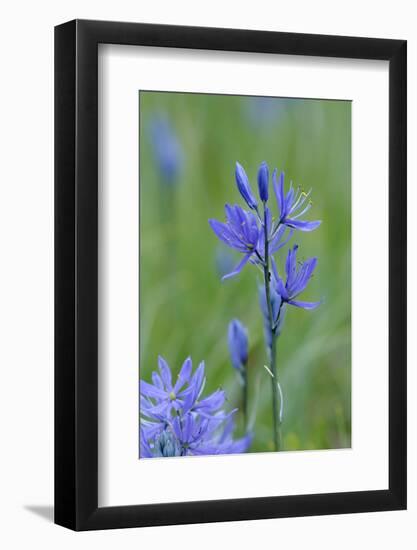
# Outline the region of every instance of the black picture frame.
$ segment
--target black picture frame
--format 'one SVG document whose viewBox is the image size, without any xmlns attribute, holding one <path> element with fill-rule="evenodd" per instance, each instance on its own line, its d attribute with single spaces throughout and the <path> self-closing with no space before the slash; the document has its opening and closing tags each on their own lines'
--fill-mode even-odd
<svg viewBox="0 0 417 550">
<path fill-rule="evenodd" d="M 204 28 L 96 21 L 74 20 L 55 27 L 55 523 L 76 530 L 86 530 L 270 518 L 406 509 L 406 94 L 406 40 L 394 40 L 211 28 Z M 213 50 L 232 51 L 380 60 L 389 61 L 389 489 L 383 490 L 286 496 L 112 507 L 98 507 L 98 249 L 98 45 L 105 43 Z"/>
</svg>

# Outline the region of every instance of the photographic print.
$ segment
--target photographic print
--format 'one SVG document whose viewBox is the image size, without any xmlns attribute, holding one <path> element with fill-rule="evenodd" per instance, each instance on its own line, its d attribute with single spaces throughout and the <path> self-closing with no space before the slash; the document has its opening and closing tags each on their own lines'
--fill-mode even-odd
<svg viewBox="0 0 417 550">
<path fill-rule="evenodd" d="M 138 420 L 139 458 L 150 458 L 347 448 L 351 447 L 351 102 L 339 100 L 241 96 L 149 91 L 139 91 L 140 280 L 140 316 L 139 413 Z"/>
</svg>

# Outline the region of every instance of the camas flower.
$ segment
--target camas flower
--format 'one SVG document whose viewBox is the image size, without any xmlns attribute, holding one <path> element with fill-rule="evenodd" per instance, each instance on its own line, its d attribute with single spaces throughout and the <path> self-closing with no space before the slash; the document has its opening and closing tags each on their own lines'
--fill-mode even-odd
<svg viewBox="0 0 417 550">
<path fill-rule="evenodd" d="M 276 168 L 272 175 L 274 189 L 276 197 L 279 213 L 279 224 L 285 225 L 291 228 L 303 231 L 311 231 L 317 228 L 321 223 L 321 221 L 305 221 L 298 219 L 302 216 L 310 209 L 312 204 L 309 198 L 311 190 L 306 193 L 299 188 L 295 191 L 291 184 L 288 192 L 285 196 L 284 189 L 284 174 L 282 171 L 278 181 Z M 306 201 L 308 201 L 306 206 Z"/>
<path fill-rule="evenodd" d="M 242 166 L 236 162 L 236 182 L 240 193 L 249 207 L 256 212 L 246 211 L 238 205 L 225 204 L 226 218 L 226 223 L 213 219 L 209 219 L 209 223 L 216 236 L 228 246 L 245 255 L 233 270 L 222 277 L 222 281 L 238 274 L 248 262 L 265 266 L 265 225 L 267 226 L 268 256 L 272 256 L 290 240 L 293 234 L 294 230 L 311 231 L 320 225 L 321 221 L 305 221 L 298 219 L 310 209 L 311 202 L 304 206 L 309 194 L 299 190 L 295 191 L 291 186 L 286 196 L 284 192 L 284 176 L 282 172 L 278 183 L 275 169 L 273 175 L 273 184 L 279 211 L 278 217 L 273 221 L 271 211 L 267 204 L 269 197 L 268 187 L 269 183 L 269 171 L 267 163 L 263 162 L 260 166 L 258 172 L 258 185 L 259 195 L 264 206 L 264 215 L 262 219 L 258 209 L 258 203 L 252 192 L 248 178 Z"/>
<path fill-rule="evenodd" d="M 185 386 L 190 380 L 192 368 L 192 363 L 190 358 L 185 359 L 175 384 L 173 386 L 171 371 L 166 361 L 160 355 L 158 358 L 158 365 L 159 373 L 153 371 L 152 376 L 153 385 L 141 380 L 140 383 L 140 392 L 143 398 L 142 409 L 146 416 L 154 418 L 163 418 L 173 410 L 177 411 L 182 408 L 184 401 L 191 391 L 189 386 L 186 390 Z M 202 370 L 204 373 L 204 365 Z"/>
<path fill-rule="evenodd" d="M 302 263 L 299 269 L 297 269 L 297 262 L 296 258 L 298 247 L 296 244 L 291 251 L 289 249 L 285 266 L 286 276 L 286 283 L 281 279 L 278 273 L 275 262 L 272 263 L 274 284 L 280 296 L 282 301 L 291 305 L 308 310 L 316 308 L 322 302 L 308 302 L 296 300 L 299 294 L 304 291 L 314 272 L 317 262 L 317 258 L 311 258 Z"/>
<path fill-rule="evenodd" d="M 238 205 L 231 206 L 227 203 L 225 207 L 226 217 L 226 224 L 210 218 L 209 223 L 216 236 L 227 245 L 244 254 L 244 257 L 232 272 L 223 276 L 223 280 L 238 274 L 255 253 L 260 236 L 260 232 L 255 214 L 244 210 Z"/>
<path fill-rule="evenodd" d="M 153 384 L 140 381 L 140 455 L 143 458 L 243 452 L 250 446 L 250 435 L 236 441 L 232 439 L 233 425 L 233 416 L 236 410 L 225 412 L 222 408 L 225 402 L 225 392 L 219 389 L 206 397 L 201 397 L 205 385 L 204 362 L 192 374 L 192 364 L 189 358 L 184 362 L 175 384 L 173 386 L 171 371 L 165 360 L 159 357 L 159 371 L 152 374 Z"/>
<path fill-rule="evenodd" d="M 238 274 L 249 261 L 255 264 L 262 264 L 265 252 L 265 236 L 263 227 L 258 224 L 258 218 L 254 213 L 244 210 L 238 205 L 232 206 L 226 203 L 225 207 L 226 217 L 226 224 L 214 219 L 209 219 L 209 223 L 216 236 L 223 242 L 230 247 L 244 254 L 243 258 L 231 272 L 223 276 L 221 280 L 225 280 Z M 285 245 L 292 236 L 293 231 L 291 228 L 288 235 L 285 239 L 286 226 L 281 226 L 277 229 L 273 228 L 269 209 L 266 207 L 269 239 L 269 253 L 273 254 Z"/>
<path fill-rule="evenodd" d="M 228 332 L 228 341 L 229 349 L 232 365 L 236 370 L 240 372 L 244 371 L 246 365 L 248 360 L 248 331 L 238 319 L 234 319 L 229 323 Z"/>
</svg>

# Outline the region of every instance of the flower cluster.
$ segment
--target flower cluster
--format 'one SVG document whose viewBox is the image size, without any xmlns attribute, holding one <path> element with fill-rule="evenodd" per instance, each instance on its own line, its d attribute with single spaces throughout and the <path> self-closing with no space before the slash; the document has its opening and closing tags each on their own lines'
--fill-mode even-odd
<svg viewBox="0 0 417 550">
<path fill-rule="evenodd" d="M 236 410 L 226 412 L 222 409 L 226 399 L 225 392 L 219 389 L 206 397 L 202 396 L 205 384 L 205 365 L 202 361 L 193 374 L 191 358 L 186 358 L 174 384 L 170 367 L 163 358 L 158 357 L 158 372 L 152 372 L 152 384 L 142 380 L 140 382 L 140 413 L 141 417 L 140 454 L 141 458 L 195 455 L 231 454 L 245 452 L 249 446 L 251 438 L 247 435 L 239 440 L 233 440 L 234 421 L 233 417 Z"/>
<path fill-rule="evenodd" d="M 265 268 L 267 261 L 291 239 L 295 230 L 306 232 L 312 231 L 320 225 L 321 221 L 309 221 L 301 219 L 313 205 L 309 199 L 311 192 L 305 193 L 301 188 L 293 189 L 292 182 L 287 193 L 284 192 L 284 173 L 277 178 L 277 169 L 273 171 L 272 180 L 278 213 L 274 220 L 267 204 L 269 199 L 269 169 L 264 161 L 258 170 L 258 187 L 260 200 L 264 206 L 264 217 L 260 213 L 258 201 L 254 195 L 244 168 L 236 162 L 235 178 L 238 189 L 250 210 L 246 210 L 238 205 L 225 204 L 226 222 L 210 219 L 209 223 L 216 236 L 225 244 L 243 254 L 243 258 L 235 268 L 222 279 L 227 279 L 237 275 L 248 262 Z M 271 298 L 274 308 L 281 311 L 281 301 L 307 310 L 317 306 L 320 302 L 303 302 L 295 299 L 306 287 L 313 273 L 317 262 L 316 257 L 307 260 L 296 274 L 296 252 L 298 247 L 296 245 L 288 254 L 286 265 L 287 280 L 285 284 L 279 276 L 275 263 L 271 262 L 274 268 L 271 279 Z M 261 310 L 265 310 L 261 303 L 266 300 L 260 296 Z"/>
</svg>

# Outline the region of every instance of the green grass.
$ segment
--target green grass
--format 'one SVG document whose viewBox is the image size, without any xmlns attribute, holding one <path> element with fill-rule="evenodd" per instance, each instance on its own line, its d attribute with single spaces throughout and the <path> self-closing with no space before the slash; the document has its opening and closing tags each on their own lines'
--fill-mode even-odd
<svg viewBox="0 0 417 550">
<path fill-rule="evenodd" d="M 266 363 L 262 323 L 257 294 L 258 271 L 252 266 L 247 266 L 239 277 L 222 283 L 216 265 L 216 256 L 221 246 L 208 225 L 208 218 L 224 219 L 224 203 L 242 203 L 234 182 L 234 167 L 237 160 L 244 166 L 255 190 L 257 169 L 261 161 L 286 172 L 286 186 L 290 180 L 306 189 L 313 188 L 313 206 L 307 219 L 322 219 L 322 226 L 310 234 L 297 233 L 291 242 L 300 244 L 299 259 L 318 256 L 318 268 L 302 299 L 323 299 L 323 303 L 315 312 L 288 308 L 284 329 L 278 341 L 278 370 L 285 398 L 283 437 L 285 450 L 334 448 L 350 446 L 351 420 L 351 278 L 351 146 L 351 103 L 342 101 L 276 99 L 256 118 L 256 106 L 252 98 L 193 94 L 141 92 L 140 97 L 140 214 L 140 376 L 149 381 L 152 370 L 156 370 L 158 354 L 164 355 L 176 374 L 186 356 L 191 356 L 195 364 L 204 359 L 206 363 L 207 392 L 222 386 L 227 392 L 230 407 L 240 406 L 241 390 L 229 360 L 227 345 L 227 325 L 236 316 L 249 328 L 250 342 L 249 376 L 250 408 L 255 402 L 255 387 L 259 388 L 252 451 L 266 451 L 272 446 L 270 378 L 262 365 Z M 161 179 L 147 134 L 151 117 L 160 113 L 168 117 L 184 150 L 183 169 L 176 185 L 169 187 Z M 281 271 L 288 246 L 275 255 Z M 273 208 L 276 213 L 275 200 L 271 191 Z"/>
</svg>

